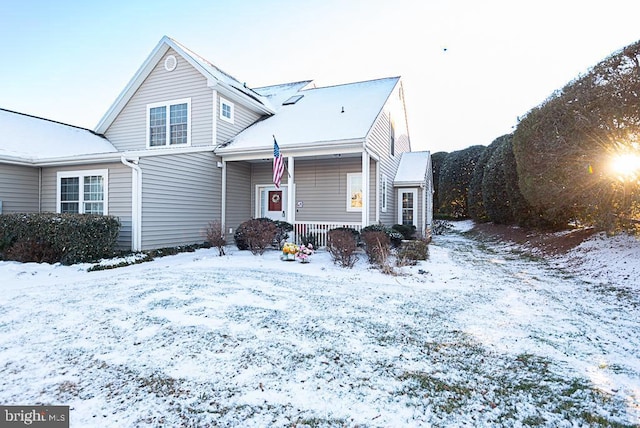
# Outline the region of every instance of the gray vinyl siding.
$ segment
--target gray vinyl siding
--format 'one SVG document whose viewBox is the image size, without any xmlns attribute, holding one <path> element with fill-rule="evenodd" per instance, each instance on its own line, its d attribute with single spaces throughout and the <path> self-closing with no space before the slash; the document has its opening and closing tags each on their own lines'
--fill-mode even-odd
<svg viewBox="0 0 640 428">
<path fill-rule="evenodd" d="M 39 212 L 39 169 L 32 167 L 2 164 L 0 167 L 0 201 L 2 201 L 2 213 L 18 213 Z"/>
<path fill-rule="evenodd" d="M 251 191 L 251 167 L 249 163 L 243 162 L 227 162 L 227 169 L 226 216 L 225 222 L 225 226 L 228 242 L 232 242 L 233 234 L 239 225 L 246 220 L 253 218 Z M 229 228 L 233 228 L 233 233 L 229 234 Z"/>
<path fill-rule="evenodd" d="M 362 218 L 361 212 L 347 212 L 347 173 L 360 173 L 362 169 L 362 161 L 361 157 L 312 160 L 295 160 L 296 202 L 302 202 L 304 207 L 296 209 L 296 221 L 361 222 Z M 264 182 L 269 183 L 271 179 L 271 165 L 267 164 Z"/>
<path fill-rule="evenodd" d="M 151 249 L 198 243 L 205 241 L 204 232 L 209 222 L 221 219 L 221 168 L 217 167 L 218 158 L 211 152 L 196 153 L 165 156 L 142 157 L 139 164 L 143 172 L 142 199 L 142 249 Z"/>
<path fill-rule="evenodd" d="M 381 212 L 381 203 L 379 208 L 380 212 L 379 218 L 381 223 L 389 226 L 397 223 L 397 217 L 395 209 L 395 201 L 396 199 L 393 187 L 393 181 L 400 162 L 401 154 L 396 146 L 395 156 L 391 156 L 390 151 L 390 138 L 389 117 L 387 113 L 383 112 L 378 118 L 374 125 L 366 143 L 380 156 L 380 178 L 386 175 L 388 180 L 387 189 L 387 212 Z M 372 215 L 370 219 L 375 220 L 375 215 Z M 371 197 L 376 198 L 373 192 Z M 381 201 L 382 195 L 379 196 Z M 379 189 L 383 189 L 380 185 Z"/>
<path fill-rule="evenodd" d="M 204 76 L 173 50 L 169 50 L 162 58 L 106 131 L 105 135 L 119 151 L 146 149 L 147 128 L 147 104 L 168 101 L 185 98 L 191 98 L 191 146 L 204 146 L 213 144 L 213 91 L 207 87 L 207 82 Z M 178 61 L 176 69 L 170 72 L 166 71 L 164 67 L 164 61 L 167 55 L 174 55 Z M 163 150 L 159 148 L 153 150 Z"/>
<path fill-rule="evenodd" d="M 231 101 L 224 97 L 228 101 L 234 103 L 234 122 L 232 123 L 220 119 L 220 97 L 218 94 L 218 97 L 215 108 L 216 109 L 217 137 L 217 145 L 226 142 L 257 121 L 261 116 L 243 106 Z"/>
<path fill-rule="evenodd" d="M 118 246 L 123 249 L 131 249 L 131 221 L 132 217 L 131 204 L 131 190 L 132 186 L 131 179 L 131 169 L 119 163 L 111 163 L 107 164 L 96 164 L 81 166 L 53 167 L 42 168 L 42 212 L 57 212 L 57 172 L 62 171 L 72 171 L 95 170 L 108 169 L 108 213 L 106 214 L 118 217 L 121 223 L 121 228 L 118 240 Z"/>
<path fill-rule="evenodd" d="M 410 142 L 406 122 L 406 116 L 403 102 L 400 98 L 401 85 L 398 85 L 391 94 L 383 110 L 375 122 L 367 139 L 367 144 L 380 158 L 380 178 L 386 175 L 388 180 L 387 191 L 387 212 L 381 212 L 382 205 L 378 206 L 380 210 L 379 217 L 381 223 L 389 226 L 398 222 L 397 213 L 397 204 L 396 191 L 392 185 L 401 159 L 402 153 L 410 151 Z M 395 144 L 394 155 L 391 155 L 391 137 L 390 118 L 393 118 L 395 126 Z M 375 219 L 375 214 L 370 216 L 372 223 Z M 375 190 L 381 191 L 382 185 Z M 375 193 L 370 197 L 375 198 Z"/>
</svg>

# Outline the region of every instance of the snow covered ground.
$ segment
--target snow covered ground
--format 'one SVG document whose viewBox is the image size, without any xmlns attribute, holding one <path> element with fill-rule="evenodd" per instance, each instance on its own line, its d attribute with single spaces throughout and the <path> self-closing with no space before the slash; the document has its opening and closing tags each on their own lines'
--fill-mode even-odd
<svg viewBox="0 0 640 428">
<path fill-rule="evenodd" d="M 462 221 L 451 234 L 435 237 L 428 260 L 390 277 L 370 268 L 363 256 L 352 270 L 334 266 L 326 252 L 317 253 L 310 264 L 280 261 L 276 250 L 257 256 L 232 250 L 228 256 L 218 258 L 216 250 L 200 250 L 114 270 L 86 272 L 88 265 L 68 266 L 0 262 L 0 403 L 7 405 L 44 404 L 70 405 L 71 427 L 188 426 L 365 426 L 369 427 L 460 426 L 637 426 L 640 422 L 640 242 L 630 237 L 604 238 L 598 234 L 563 258 L 543 260 L 523 254 L 515 245 L 475 242 L 462 233 L 473 225 Z"/>
</svg>

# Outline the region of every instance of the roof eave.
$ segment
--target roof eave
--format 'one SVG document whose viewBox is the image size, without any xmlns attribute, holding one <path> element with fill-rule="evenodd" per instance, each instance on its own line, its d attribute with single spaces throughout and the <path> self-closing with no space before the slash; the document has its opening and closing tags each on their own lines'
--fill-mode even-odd
<svg viewBox="0 0 640 428">
<path fill-rule="evenodd" d="M 236 101 L 249 105 L 264 113 L 272 114 L 276 111 L 265 101 L 265 104 L 252 98 L 245 94 L 244 97 L 239 95 L 240 91 L 234 89 L 227 84 L 218 79 L 200 64 L 190 53 L 186 51 L 177 43 L 167 36 L 163 36 L 133 77 L 126 86 L 109 109 L 95 127 L 95 133 L 104 134 L 120 112 L 131 98 L 136 91 L 155 67 L 157 63 L 170 48 L 175 51 L 200 73 L 207 79 L 207 85 L 211 88 L 217 87 L 222 88 L 227 96 L 236 98 Z"/>
<path fill-rule="evenodd" d="M 297 157 L 304 156 L 321 156 L 360 153 L 363 151 L 363 139 L 359 138 L 357 139 L 334 141 L 320 141 L 311 143 L 285 144 L 279 143 L 281 154 L 286 157 L 291 156 Z M 273 147 L 253 147 L 238 149 L 230 147 L 219 148 L 214 152 L 225 161 L 233 161 L 252 160 L 273 158 Z"/>
<path fill-rule="evenodd" d="M 172 44 L 171 39 L 165 35 L 151 52 L 141 66 L 134 75 L 95 127 L 95 133 L 104 134 L 120 112 L 131 98 L 137 89 L 152 71 L 156 64 L 164 54 L 168 51 Z"/>
<path fill-rule="evenodd" d="M 33 159 L 33 166 L 41 167 L 69 165 L 90 164 L 117 161 L 121 158 L 121 152 L 109 152 L 107 153 L 91 154 L 61 157 L 38 159 Z"/>
</svg>

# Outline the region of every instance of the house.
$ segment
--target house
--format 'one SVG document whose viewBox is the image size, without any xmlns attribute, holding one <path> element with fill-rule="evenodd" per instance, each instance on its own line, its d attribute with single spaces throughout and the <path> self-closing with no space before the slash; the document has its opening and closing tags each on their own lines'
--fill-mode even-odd
<svg viewBox="0 0 640 428">
<path fill-rule="evenodd" d="M 0 112 L 0 197 L 4 213 L 49 211 L 111 214 L 121 219 L 120 246 L 140 250 L 202 242 L 204 229 L 211 220 L 220 220 L 230 239 L 239 223 L 251 218 L 268 217 L 289 222 L 295 226 L 293 240 L 304 234 L 315 233 L 322 239 L 327 230 L 343 225 L 358 229 L 371 224 L 413 223 L 421 233 L 426 233 L 431 223 L 432 176 L 429 152 L 411 152 L 401 78 L 395 77 L 319 88 L 307 80 L 251 89 L 171 38 L 163 37 L 93 131 L 4 110 Z M 279 187 L 274 185 L 271 173 L 276 139 L 287 167 Z"/>
</svg>

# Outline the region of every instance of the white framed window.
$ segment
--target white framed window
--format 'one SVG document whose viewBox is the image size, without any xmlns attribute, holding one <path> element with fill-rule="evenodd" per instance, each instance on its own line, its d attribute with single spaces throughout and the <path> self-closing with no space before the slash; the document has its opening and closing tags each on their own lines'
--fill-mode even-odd
<svg viewBox="0 0 640 428">
<path fill-rule="evenodd" d="M 104 215 L 108 214 L 108 169 L 102 169 L 100 170 L 70 171 L 59 171 L 57 174 L 57 213 L 63 213 L 96 214 Z"/>
<path fill-rule="evenodd" d="M 221 119 L 234 124 L 234 104 L 227 100 L 221 97 L 220 100 L 220 107 L 219 105 L 220 113 L 220 117 Z"/>
<path fill-rule="evenodd" d="M 362 211 L 363 196 L 362 175 L 361 173 L 347 173 L 347 201 L 346 211 Z"/>
<path fill-rule="evenodd" d="M 398 189 L 398 223 L 405 225 L 413 225 L 417 227 L 417 215 L 418 193 L 417 189 Z"/>
<path fill-rule="evenodd" d="M 381 184 L 381 211 L 383 212 L 387 212 L 387 202 L 388 194 L 387 196 L 388 188 L 388 179 L 385 173 L 382 175 Z"/>
<path fill-rule="evenodd" d="M 190 145 L 191 131 L 191 98 L 175 100 L 150 104 L 147 105 L 147 148 L 181 145 Z"/>
</svg>

